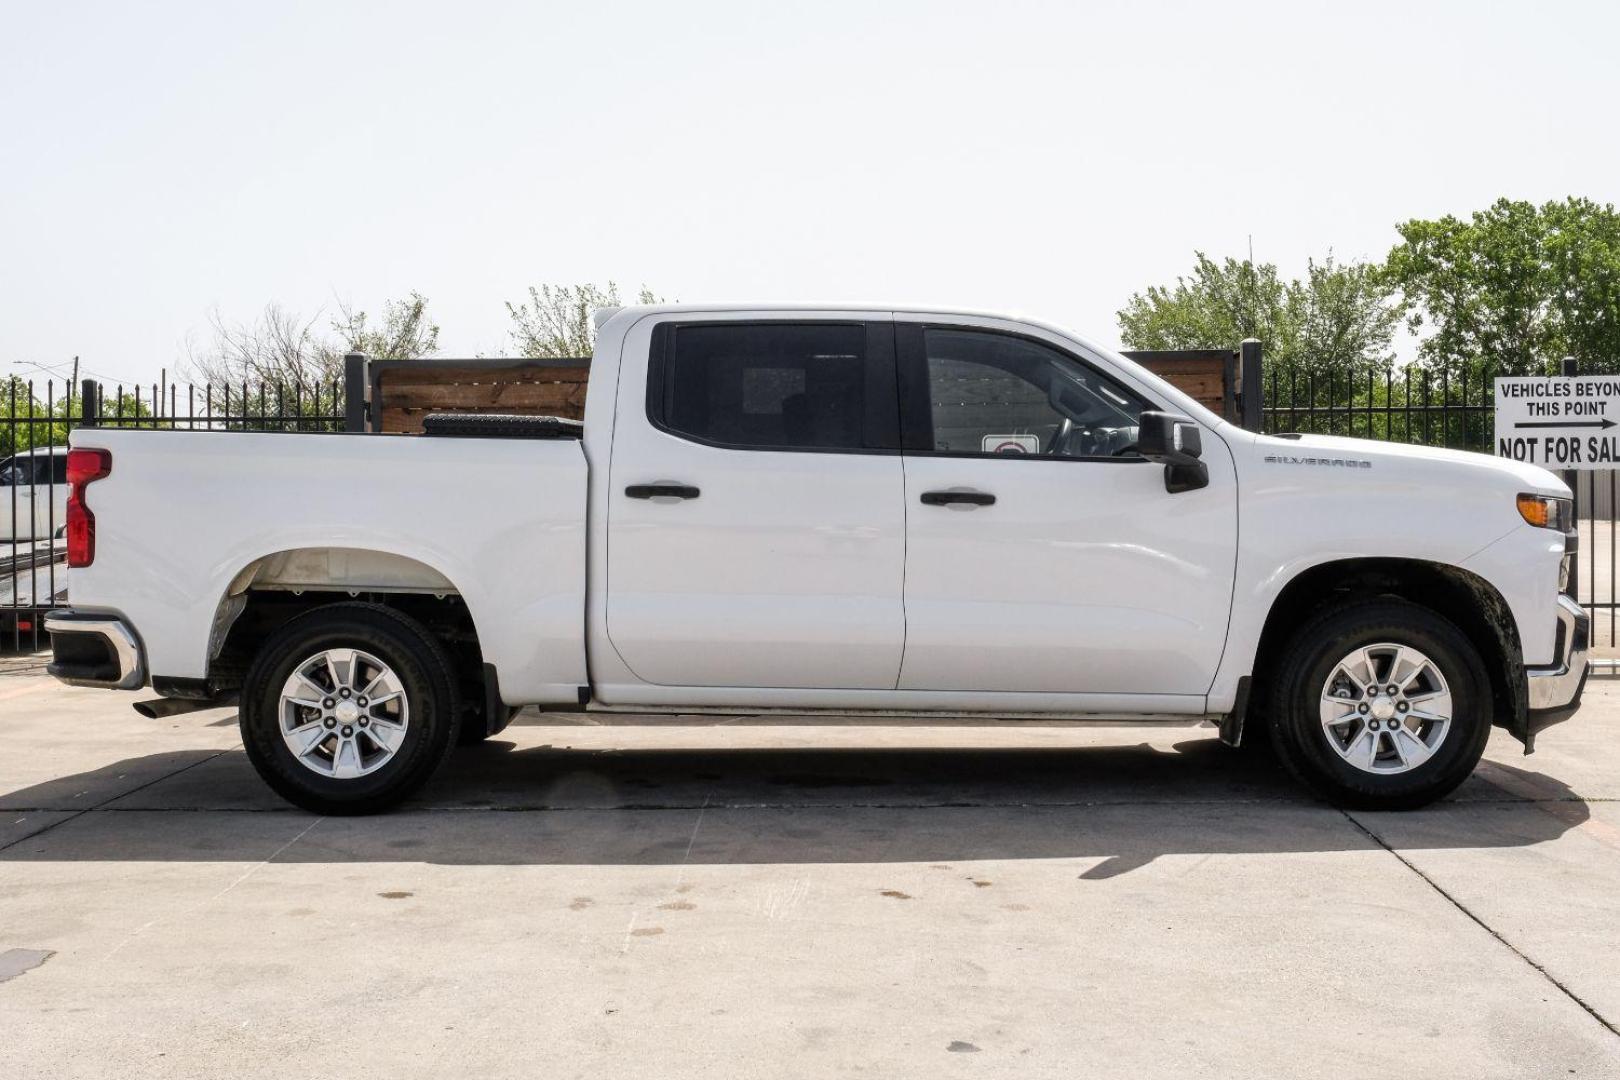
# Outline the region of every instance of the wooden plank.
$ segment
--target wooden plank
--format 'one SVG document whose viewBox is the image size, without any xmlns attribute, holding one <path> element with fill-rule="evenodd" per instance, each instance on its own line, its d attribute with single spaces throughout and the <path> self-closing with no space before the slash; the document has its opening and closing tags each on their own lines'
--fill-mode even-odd
<svg viewBox="0 0 1620 1080">
<path fill-rule="evenodd" d="M 555 383 L 559 382 L 578 383 L 588 381 L 589 366 L 506 367 L 440 366 L 413 363 L 396 368 L 389 368 L 379 373 L 379 383 L 384 389 L 411 385 L 502 384 L 517 382 Z"/>
<path fill-rule="evenodd" d="M 506 407 L 508 411 L 519 412 L 583 406 L 586 395 L 586 384 L 575 383 L 553 384 L 505 384 L 388 387 L 382 392 L 383 407 L 438 408 L 449 410 L 471 407 Z"/>
<path fill-rule="evenodd" d="M 1167 373 L 1161 377 L 1189 395 L 1202 401 L 1209 400 L 1220 400 L 1224 390 L 1223 380 L 1218 376 L 1208 376 L 1200 374 L 1191 375 L 1178 373 Z"/>
<path fill-rule="evenodd" d="M 1201 354 L 1184 353 L 1180 355 L 1137 355 L 1132 358 L 1142 366 L 1158 375 L 1218 414 L 1224 414 L 1226 389 L 1224 376 L 1227 357 L 1223 353 Z"/>
<path fill-rule="evenodd" d="M 1142 366 L 1162 376 L 1166 376 L 1173 373 L 1196 373 L 1211 374 L 1219 378 L 1223 372 L 1224 362 L 1221 357 L 1200 357 L 1188 359 L 1151 357 L 1137 360 Z"/>
<path fill-rule="evenodd" d="M 551 415 L 572 419 L 582 419 L 588 384 L 589 362 L 493 361 L 487 364 L 460 361 L 453 363 L 414 362 L 380 368 L 376 374 L 376 404 L 379 408 L 379 429 L 385 432 L 420 433 L 423 417 L 433 412 Z"/>
<path fill-rule="evenodd" d="M 510 414 L 515 411 L 508 407 L 497 406 L 485 407 L 468 407 L 451 409 L 439 408 L 402 408 L 389 406 L 385 403 L 381 417 L 381 431 L 387 433 L 421 433 L 424 416 L 434 413 L 450 412 L 460 414 Z M 566 409 L 560 408 L 530 414 L 559 416 L 566 419 L 583 420 L 583 409 Z"/>
</svg>

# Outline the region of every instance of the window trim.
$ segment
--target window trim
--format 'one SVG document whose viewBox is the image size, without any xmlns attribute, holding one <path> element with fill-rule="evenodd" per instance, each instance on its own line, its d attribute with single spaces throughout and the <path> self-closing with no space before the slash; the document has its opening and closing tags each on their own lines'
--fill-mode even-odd
<svg viewBox="0 0 1620 1080">
<path fill-rule="evenodd" d="M 743 452 L 867 455 L 898 455 L 903 453 L 894 324 L 890 321 L 813 318 L 663 320 L 653 326 L 646 374 L 645 415 L 653 429 L 687 443 Z M 827 326 L 862 328 L 865 335 L 865 393 L 872 399 L 864 403 L 862 423 L 863 439 L 870 423 L 877 428 L 871 435 L 887 445 L 872 447 L 822 447 L 780 446 L 725 442 L 671 427 L 665 420 L 666 398 L 676 331 L 685 327 L 776 327 L 780 326 L 810 327 Z"/>
<path fill-rule="evenodd" d="M 1006 461 L 1128 464 L 1151 463 L 1139 454 L 1120 456 L 1091 455 L 1073 456 L 998 454 L 982 451 L 951 451 L 933 449 L 932 401 L 928 378 L 925 332 L 930 329 L 978 333 L 1021 341 L 1050 350 L 1111 383 L 1122 385 L 1134 397 L 1141 399 L 1154 411 L 1163 411 L 1164 407 L 1133 386 L 1124 383 L 1083 356 L 1038 336 L 995 327 L 927 320 L 896 322 L 895 337 L 900 394 L 901 438 L 905 456 Z"/>
</svg>

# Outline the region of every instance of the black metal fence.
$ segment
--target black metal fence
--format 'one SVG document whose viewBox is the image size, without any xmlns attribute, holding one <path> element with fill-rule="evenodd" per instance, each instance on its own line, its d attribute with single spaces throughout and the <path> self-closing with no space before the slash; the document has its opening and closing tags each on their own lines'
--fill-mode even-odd
<svg viewBox="0 0 1620 1080">
<path fill-rule="evenodd" d="M 364 428 L 363 396 L 345 392 L 353 372 L 342 378 L 311 383 L 173 384 L 165 380 L 143 385 L 12 378 L 0 397 L 0 643 L 14 650 L 40 648 L 45 642 L 43 614 L 66 599 L 66 449 L 70 432 L 83 426 L 204 431 L 332 432 L 358 429 L 350 402 L 361 404 L 358 427 Z M 357 367 L 363 386 L 364 359 Z"/>
<path fill-rule="evenodd" d="M 1265 397 L 1261 412 L 1261 430 L 1269 434 L 1294 432 L 1351 436 L 1492 453 L 1495 372 L 1483 371 L 1457 376 L 1415 367 L 1356 376 L 1331 372 L 1321 374 L 1271 371 L 1265 379 Z"/>
</svg>

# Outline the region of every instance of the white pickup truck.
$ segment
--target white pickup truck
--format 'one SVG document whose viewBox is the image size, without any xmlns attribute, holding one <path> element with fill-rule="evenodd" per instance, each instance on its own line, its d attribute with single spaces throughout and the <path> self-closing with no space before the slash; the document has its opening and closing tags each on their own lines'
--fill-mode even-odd
<svg viewBox="0 0 1620 1080">
<path fill-rule="evenodd" d="M 1531 746 L 1536 732 L 1576 710 L 1587 673 L 1588 617 L 1560 589 L 1574 540 L 1569 488 L 1544 469 L 1475 454 L 1341 438 L 1260 435 L 1234 426 L 1121 356 L 1041 322 L 951 310 L 656 305 L 601 311 L 583 426 L 538 418 L 436 418 L 426 436 L 208 433 L 82 429 L 72 435 L 68 521 L 71 609 L 50 616 L 54 674 L 71 684 L 140 688 L 200 703 L 238 699 L 245 750 L 265 780 L 292 803 L 327 814 L 387 808 L 423 784 L 454 745 L 499 733 L 518 706 L 568 710 L 902 714 L 1217 723 L 1227 743 L 1268 739 L 1283 764 L 1326 799 L 1362 807 L 1414 807 L 1450 791 L 1473 770 L 1494 724 Z"/>
</svg>

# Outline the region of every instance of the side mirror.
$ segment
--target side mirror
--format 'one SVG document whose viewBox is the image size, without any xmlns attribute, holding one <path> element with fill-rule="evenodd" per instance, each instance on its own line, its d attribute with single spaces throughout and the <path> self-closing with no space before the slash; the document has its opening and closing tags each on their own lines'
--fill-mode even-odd
<svg viewBox="0 0 1620 1080">
<path fill-rule="evenodd" d="M 1201 428 L 1186 416 L 1150 411 L 1140 414 L 1136 450 L 1142 457 L 1165 464 L 1165 484 L 1167 492 L 1176 493 L 1202 488 L 1208 485 L 1208 469 L 1201 461 Z"/>
</svg>

